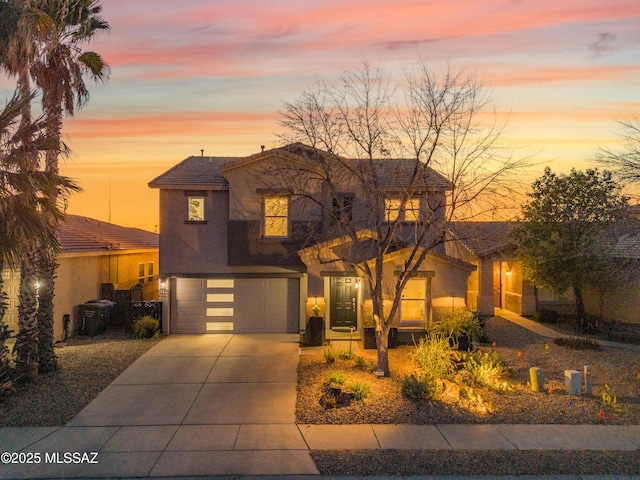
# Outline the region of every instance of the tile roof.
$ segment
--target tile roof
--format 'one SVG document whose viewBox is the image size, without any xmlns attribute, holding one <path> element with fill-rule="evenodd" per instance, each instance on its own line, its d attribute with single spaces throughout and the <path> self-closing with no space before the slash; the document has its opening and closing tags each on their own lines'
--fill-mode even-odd
<svg viewBox="0 0 640 480">
<path fill-rule="evenodd" d="M 309 146 L 299 143 L 296 143 L 265 151 L 245 157 L 211 157 L 195 156 L 189 157 L 148 183 L 151 188 L 185 188 L 219 187 L 228 188 L 228 184 L 222 172 L 226 169 L 235 168 L 255 162 L 278 153 L 293 158 L 303 158 L 312 160 L 314 154 L 318 153 L 330 161 L 330 154 L 321 150 L 316 150 Z M 379 178 L 379 184 L 383 187 L 400 187 L 408 185 L 413 171 L 418 161 L 409 159 L 376 159 L 372 161 Z M 451 184 L 445 177 L 429 167 L 424 166 L 423 181 L 418 182 L 417 186 L 449 188 Z M 354 159 L 345 159 L 346 162 L 359 162 Z"/>
<path fill-rule="evenodd" d="M 238 159 L 231 157 L 222 157 L 192 156 L 187 158 L 148 183 L 151 188 L 173 188 L 190 187 L 194 188 L 201 187 L 217 187 L 228 188 L 227 180 L 222 175 L 219 168 L 222 164 Z"/>
<path fill-rule="evenodd" d="M 612 253 L 614 257 L 622 258 L 632 260 L 640 260 L 640 230 L 636 224 L 634 231 L 621 235 L 613 249 Z"/>
<path fill-rule="evenodd" d="M 135 228 L 120 226 L 86 217 L 73 215 L 67 215 L 65 221 L 60 223 L 57 234 L 62 247 L 62 253 L 101 252 L 113 250 L 158 249 L 158 234 Z"/>
<path fill-rule="evenodd" d="M 447 189 L 451 189 L 451 182 L 442 175 L 431 168 L 414 159 L 377 159 L 373 161 L 374 167 L 377 171 L 380 186 L 401 187 L 412 183 L 412 180 L 417 163 L 421 168 L 423 177 L 416 184 L 416 186 L 427 187 L 439 187 Z"/>
<path fill-rule="evenodd" d="M 450 231 L 456 240 L 478 257 L 482 257 L 509 248 L 510 244 L 508 236 L 510 232 L 517 224 L 516 222 L 455 222 L 450 225 Z"/>
</svg>

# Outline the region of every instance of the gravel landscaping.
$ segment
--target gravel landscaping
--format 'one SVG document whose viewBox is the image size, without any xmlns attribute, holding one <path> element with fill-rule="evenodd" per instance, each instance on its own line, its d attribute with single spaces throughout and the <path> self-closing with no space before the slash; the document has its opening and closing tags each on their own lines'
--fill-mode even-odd
<svg viewBox="0 0 640 480">
<path fill-rule="evenodd" d="M 494 318 L 487 321 L 488 338 L 496 345 L 486 344 L 482 348 L 498 351 L 510 365 L 512 392 L 496 393 L 478 385 L 472 388 L 491 409 L 482 412 L 467 399 L 410 401 L 400 394 L 399 379 L 417 368 L 409 359 L 410 346 L 390 350 L 392 377 L 378 380 L 369 368 L 357 368 L 352 361 L 339 361 L 329 366 L 322 355 L 301 355 L 299 365 L 299 378 L 296 417 L 299 423 L 323 424 L 354 423 L 511 423 L 640 424 L 640 354 L 637 348 L 622 349 L 605 347 L 602 351 L 577 351 L 556 345 L 551 341 L 502 319 Z M 374 451 L 311 451 L 312 456 L 320 473 L 328 475 L 433 475 L 580 474 L 640 474 L 640 453 L 636 451 L 573 452 L 567 451 L 460 451 L 378 450 Z M 133 340 L 118 332 L 108 332 L 97 337 L 74 337 L 57 349 L 61 369 L 19 388 L 13 396 L 0 398 L 0 426 L 63 426 L 137 358 L 156 344 L 159 340 Z M 323 391 L 322 384 L 327 372 L 341 370 L 349 380 L 368 382 L 372 388 L 372 395 L 364 402 L 355 401 L 350 407 L 325 409 L 318 403 Z M 568 396 L 564 390 L 563 373 L 565 369 L 581 369 L 586 363 L 592 366 L 594 396 Z M 546 379 L 544 392 L 532 392 L 528 384 L 530 366 L 537 366 L 543 370 Z M 601 396 L 606 384 L 617 398 L 618 409 L 605 404 Z M 375 361 L 375 351 L 367 350 L 362 353 L 368 363 Z"/>
<path fill-rule="evenodd" d="M 493 413 L 473 411 L 467 401 L 409 401 L 400 394 L 399 379 L 416 369 L 409 357 L 411 348 L 403 347 L 390 351 L 391 378 L 378 379 L 368 370 L 355 367 L 352 361 L 339 361 L 328 366 L 322 355 L 300 357 L 297 411 L 297 421 L 301 423 L 332 424 L 347 423 L 500 423 L 523 424 L 546 423 L 640 425 L 640 352 L 636 349 L 605 348 L 601 351 L 573 350 L 555 345 L 552 341 L 499 318 L 487 320 L 487 334 L 492 344 L 483 345 L 484 350 L 493 349 L 503 356 L 511 368 L 513 392 L 499 394 L 475 385 L 474 390 L 493 407 Z M 351 451 L 327 451 L 311 451 L 312 457 L 322 475 L 578 475 L 623 475 L 640 474 L 640 451 L 472 451 L 385 450 Z M 350 407 L 326 409 L 319 405 L 318 398 L 324 390 L 322 383 L 329 371 L 341 370 L 350 381 L 366 381 L 373 387 L 372 396 L 364 402 L 354 402 Z M 564 369 L 581 370 L 586 363 L 592 366 L 594 396 L 571 397 L 564 391 Z M 545 392 L 535 394 L 527 384 L 531 365 L 542 369 L 546 379 Z M 603 403 L 601 395 L 607 384 L 617 397 L 618 411 Z M 375 351 L 366 350 L 362 353 L 369 362 L 375 361 Z"/>
<path fill-rule="evenodd" d="M 418 424 L 456 423 L 563 424 L 640 424 L 640 351 L 635 347 L 625 349 L 605 347 L 600 351 L 588 350 L 574 350 L 556 345 L 552 341 L 500 318 L 495 317 L 488 320 L 486 325 L 488 338 L 492 344 L 483 345 L 482 350 L 495 350 L 505 359 L 512 373 L 509 392 L 499 393 L 478 385 L 472 387 L 474 400 L 467 398 L 463 393 L 456 397 L 439 400 L 409 400 L 400 393 L 400 379 L 416 370 L 417 366 L 409 359 L 414 347 L 404 346 L 390 350 L 391 377 L 377 380 L 369 367 L 359 368 L 351 361 L 339 361 L 328 365 L 323 355 L 304 355 L 300 357 L 297 408 L 297 422 L 313 424 L 401 423 Z M 341 371 L 349 382 L 367 382 L 372 388 L 371 397 L 364 402 L 355 402 L 349 407 L 327 409 L 320 405 L 319 399 L 324 390 L 323 384 L 329 372 Z M 593 385 L 593 396 L 569 396 L 565 390 L 564 371 L 570 369 L 582 371 L 584 365 L 591 365 Z M 542 369 L 545 379 L 545 392 L 533 392 L 528 383 L 530 366 Z M 375 363 L 375 350 L 364 350 L 363 355 L 369 364 Z M 603 391 L 617 398 L 617 407 L 602 400 Z"/>
<path fill-rule="evenodd" d="M 96 337 L 77 336 L 57 345 L 56 352 L 59 362 L 60 369 L 50 374 L 42 375 L 34 382 L 17 387 L 15 394 L 0 399 L 0 427 L 63 426 L 90 402 L 123 371 L 140 356 L 156 344 L 159 340 L 139 340 L 129 338 L 121 331 L 109 331 Z"/>
</svg>

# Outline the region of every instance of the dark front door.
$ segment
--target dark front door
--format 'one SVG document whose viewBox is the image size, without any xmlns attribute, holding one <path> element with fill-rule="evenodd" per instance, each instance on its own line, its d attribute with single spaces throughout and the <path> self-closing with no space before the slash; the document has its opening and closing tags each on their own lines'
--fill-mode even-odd
<svg viewBox="0 0 640 480">
<path fill-rule="evenodd" d="M 330 328 L 342 328 L 357 327 L 357 297 L 356 278 L 348 277 L 331 277 L 331 311 Z"/>
</svg>

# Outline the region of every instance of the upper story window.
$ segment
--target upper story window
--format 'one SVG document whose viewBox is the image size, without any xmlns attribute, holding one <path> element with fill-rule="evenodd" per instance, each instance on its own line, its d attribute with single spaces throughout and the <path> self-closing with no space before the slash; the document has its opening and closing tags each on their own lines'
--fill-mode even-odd
<svg viewBox="0 0 640 480">
<path fill-rule="evenodd" d="M 271 195 L 263 197 L 263 237 L 289 237 L 289 208 L 290 198 L 285 195 Z"/>
<path fill-rule="evenodd" d="M 417 222 L 419 218 L 420 199 L 416 197 L 410 198 L 406 201 L 402 218 L 398 218 L 401 216 L 402 199 L 395 197 L 385 199 L 385 220 L 388 222 L 392 222 L 398 220 L 408 222 Z"/>
<path fill-rule="evenodd" d="M 332 220 L 337 221 L 352 221 L 353 217 L 353 204 L 354 196 L 349 194 L 344 194 L 342 195 L 338 195 L 333 198 L 332 209 Z"/>
<path fill-rule="evenodd" d="M 204 202 L 205 198 L 200 196 L 188 196 L 188 221 L 205 221 L 204 212 Z"/>
<path fill-rule="evenodd" d="M 154 262 L 149 262 L 147 266 L 148 269 L 147 274 L 147 281 L 149 282 L 153 282 L 155 273 L 154 272 Z"/>
</svg>

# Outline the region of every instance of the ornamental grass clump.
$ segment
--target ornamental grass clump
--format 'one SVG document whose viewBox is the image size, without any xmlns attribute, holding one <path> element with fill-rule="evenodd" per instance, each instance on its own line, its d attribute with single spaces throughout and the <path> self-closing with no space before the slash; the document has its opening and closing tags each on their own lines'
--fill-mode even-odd
<svg viewBox="0 0 640 480">
<path fill-rule="evenodd" d="M 154 318 L 150 316 L 143 316 L 135 321 L 133 324 L 133 337 L 139 339 L 152 338 L 156 338 L 161 335 L 160 328 L 160 324 L 159 320 Z"/>
<path fill-rule="evenodd" d="M 330 371 L 325 378 L 324 383 L 325 386 L 329 386 L 333 384 L 340 385 L 344 385 L 346 380 L 346 379 L 343 373 L 338 371 Z"/>
<path fill-rule="evenodd" d="M 456 349 L 460 346 L 460 339 L 465 338 L 470 342 L 478 342 L 483 335 L 483 330 L 479 315 L 468 310 L 457 310 L 443 316 L 440 322 L 435 326 L 434 331 L 442 335 L 450 337 Z"/>
<path fill-rule="evenodd" d="M 355 400 L 359 401 L 363 401 L 371 396 L 372 392 L 372 388 L 367 382 L 361 381 L 356 381 L 347 385 L 347 387 L 352 393 Z"/>
<path fill-rule="evenodd" d="M 433 331 L 428 333 L 426 337 L 421 338 L 414 351 L 411 355 L 411 359 L 420 367 L 425 375 L 435 378 L 438 378 L 449 375 L 454 371 L 455 365 L 453 357 L 454 352 L 447 336 Z"/>
<path fill-rule="evenodd" d="M 331 346 L 328 347 L 323 350 L 323 355 L 325 359 L 326 363 L 330 364 L 335 363 L 338 357 L 338 354 L 335 349 Z"/>
<path fill-rule="evenodd" d="M 492 390 L 501 392 L 508 391 L 510 387 L 507 380 L 510 375 L 510 371 L 504 359 L 495 351 L 487 352 L 481 352 L 479 351 L 472 354 L 467 355 L 464 368 L 472 374 L 476 382 L 487 387 Z"/>
<path fill-rule="evenodd" d="M 411 400 L 422 400 L 428 398 L 430 395 L 428 385 L 424 376 L 419 376 L 415 374 L 407 375 L 400 381 L 401 393 L 407 398 Z"/>
</svg>

